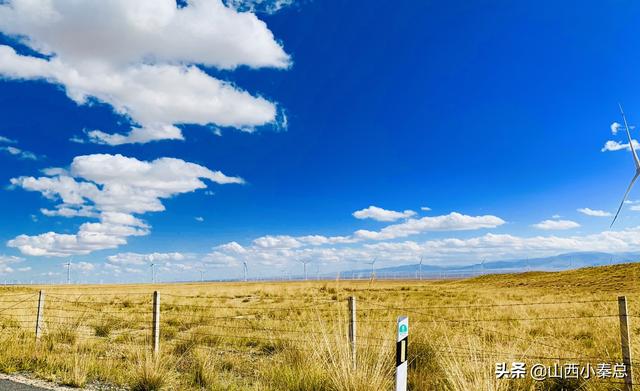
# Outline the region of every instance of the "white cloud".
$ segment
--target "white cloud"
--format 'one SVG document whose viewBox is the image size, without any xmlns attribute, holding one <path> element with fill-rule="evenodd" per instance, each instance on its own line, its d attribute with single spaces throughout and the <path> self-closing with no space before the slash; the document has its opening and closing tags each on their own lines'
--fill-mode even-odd
<svg viewBox="0 0 640 391">
<path fill-rule="evenodd" d="M 432 209 L 432 208 L 425 206 L 424 206 L 420 208 L 423 211 L 431 211 Z"/>
<path fill-rule="evenodd" d="M 54 210 L 43 209 L 44 215 L 70 217 L 95 217 L 99 222 L 87 222 L 81 225 L 77 234 L 63 234 L 49 232 L 34 236 L 21 235 L 9 241 L 8 246 L 17 248 L 24 254 L 38 256 L 65 256 L 75 254 L 87 254 L 93 251 L 117 247 L 126 243 L 126 237 L 148 235 L 150 227 L 134 215 L 165 210 L 161 200 L 207 187 L 203 178 L 219 184 L 244 183 L 241 178 L 227 176 L 218 171 L 212 171 L 205 167 L 178 159 L 162 158 L 149 162 L 117 155 L 98 154 L 75 157 L 67 174 L 45 177 L 21 177 L 11 179 L 11 185 L 30 191 L 38 191 L 51 200 L 60 202 Z"/>
<path fill-rule="evenodd" d="M 14 256 L 0 255 L 0 275 L 5 274 L 13 273 L 15 271 L 14 268 L 10 265 L 14 265 L 18 263 L 24 262 L 24 258 Z"/>
<path fill-rule="evenodd" d="M 562 216 L 558 214 L 555 214 L 550 217 L 553 219 L 558 219 L 562 217 Z"/>
<path fill-rule="evenodd" d="M 295 0 L 227 0 L 227 4 L 237 10 L 242 11 L 258 12 L 262 12 L 270 14 L 274 13 L 280 10 L 293 4 Z"/>
<path fill-rule="evenodd" d="M 17 141 L 0 135 L 0 143 L 2 143 L 15 144 L 16 142 Z"/>
<path fill-rule="evenodd" d="M 621 124 L 617 122 L 613 122 L 610 126 L 611 132 L 613 135 L 616 135 L 620 129 L 622 125 Z"/>
<path fill-rule="evenodd" d="M 0 146 L 0 151 L 2 151 L 6 152 L 11 155 L 15 156 L 21 159 L 28 160 L 38 160 L 39 158 L 37 155 L 29 151 L 26 151 L 16 147 L 12 146 Z"/>
<path fill-rule="evenodd" d="M 565 252 L 592 251 L 611 252 L 640 251 L 640 227 L 619 231 L 607 231 L 594 234 L 563 237 L 551 235 L 526 237 L 507 234 L 497 234 L 491 233 L 466 239 L 448 238 L 418 242 L 414 241 L 394 242 L 387 241 L 344 247 L 331 247 L 305 246 L 289 249 L 252 246 L 243 247 L 243 252 L 227 252 L 219 249 L 240 246 L 237 242 L 232 246 L 218 246 L 204 258 L 213 266 L 224 267 L 240 267 L 243 260 L 248 260 L 252 266 L 260 265 L 273 272 L 272 267 L 298 267 L 298 259 L 308 259 L 314 264 L 326 265 L 331 264 L 338 266 L 353 268 L 353 262 L 360 262 L 363 268 L 365 262 L 375 257 L 379 260 L 379 265 L 396 265 L 410 262 L 414 263 L 422 256 L 427 255 L 427 261 L 432 264 L 465 264 L 476 263 L 478 259 L 499 260 L 553 255 Z"/>
<path fill-rule="evenodd" d="M 218 250 L 223 252 L 239 254 L 244 254 L 246 251 L 243 246 L 238 243 L 234 241 L 221 245 L 217 246 L 213 249 Z"/>
<path fill-rule="evenodd" d="M 588 208 L 580 208 L 576 210 L 583 214 L 588 216 L 599 217 L 608 217 L 613 215 L 609 212 L 601 210 L 595 210 Z"/>
<path fill-rule="evenodd" d="M 386 222 L 390 222 L 398 220 L 404 218 L 408 218 L 416 214 L 414 211 L 408 210 L 401 212 L 396 211 L 388 210 L 374 206 L 370 206 L 364 209 L 353 212 L 353 216 L 358 219 L 372 219 L 377 221 Z"/>
<path fill-rule="evenodd" d="M 370 240 L 384 240 L 400 238 L 425 232 L 434 231 L 449 231 L 472 230 L 487 228 L 494 228 L 504 224 L 504 220 L 496 216 L 491 215 L 477 216 L 465 215 L 455 212 L 446 215 L 430 217 L 425 217 L 418 219 L 409 219 L 404 222 L 387 226 L 379 231 L 358 230 L 354 234 L 356 238 Z"/>
<path fill-rule="evenodd" d="M 624 150 L 628 150 L 630 151 L 629 143 L 620 143 L 616 141 L 610 140 L 605 143 L 605 144 L 601 150 L 601 152 L 614 151 Z M 640 149 L 640 145 L 637 140 L 633 139 L 632 141 L 633 145 L 636 150 Z"/>
<path fill-rule="evenodd" d="M 175 125 L 190 124 L 227 126 L 249 131 L 257 126 L 277 123 L 277 108 L 275 104 L 259 96 L 253 96 L 230 83 L 214 78 L 195 65 L 231 70 L 239 66 L 285 68 L 290 66 L 291 60 L 266 25 L 251 12 L 239 12 L 217 0 L 191 0 L 187 6 L 178 9 L 174 0 L 115 0 L 102 2 L 65 0 L 11 0 L 0 4 L 0 32 L 14 37 L 46 58 L 17 54 L 13 48 L 0 44 L 0 74 L 7 78 L 26 80 L 42 79 L 64 87 L 69 98 L 80 104 L 89 104 L 93 98 L 111 105 L 115 112 L 129 119 L 132 125 L 128 134 L 110 134 L 97 129 L 87 133 L 93 141 L 114 145 L 168 139 L 182 139 L 182 131 Z"/>
<path fill-rule="evenodd" d="M 30 267 L 24 267 L 16 269 L 21 272 L 27 272 L 32 270 L 32 268 Z"/>
<path fill-rule="evenodd" d="M 91 263 L 82 261 L 80 262 L 71 263 L 71 268 L 75 270 L 78 270 L 84 273 L 86 273 L 94 270 L 95 269 L 95 265 Z"/>
<path fill-rule="evenodd" d="M 204 222 L 205 219 L 204 218 L 200 216 L 196 216 L 194 219 L 199 222 Z"/>
<path fill-rule="evenodd" d="M 535 228 L 543 230 L 565 230 L 580 227 L 579 223 L 569 220 L 544 220 L 544 221 L 531 225 Z"/>
<path fill-rule="evenodd" d="M 348 236 L 334 236 L 312 235 L 303 236 L 295 237 L 296 240 L 307 245 L 317 246 L 321 245 L 330 244 L 340 244 L 353 243 L 357 241 L 355 238 Z"/>
<path fill-rule="evenodd" d="M 254 245 L 261 248 L 292 248 L 301 247 L 302 243 L 290 236 L 269 236 L 271 235 L 258 238 L 253 241 Z"/>
<path fill-rule="evenodd" d="M 107 261 L 111 264 L 121 266 L 127 265 L 128 266 L 134 266 L 147 265 L 151 263 L 166 263 L 174 261 L 182 261 L 188 258 L 188 256 L 180 252 L 162 253 L 155 252 L 153 253 L 137 253 L 128 252 L 112 255 L 107 257 Z"/>
</svg>

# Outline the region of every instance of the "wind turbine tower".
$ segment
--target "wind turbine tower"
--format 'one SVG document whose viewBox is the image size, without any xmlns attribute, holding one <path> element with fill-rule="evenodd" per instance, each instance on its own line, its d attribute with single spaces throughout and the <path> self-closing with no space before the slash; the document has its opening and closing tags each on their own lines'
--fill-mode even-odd
<svg viewBox="0 0 640 391">
<path fill-rule="evenodd" d="M 616 220 L 629 194 L 635 182 L 640 175 L 640 160 L 636 152 L 633 144 L 633 140 L 630 133 L 630 128 L 628 124 L 627 120 L 621 105 L 619 105 L 620 110 L 623 120 L 626 132 L 629 142 L 629 147 L 631 151 L 635 166 L 636 171 L 632 179 L 629 184 L 618 209 L 614 217 L 610 227 L 612 227 Z"/>
<path fill-rule="evenodd" d="M 421 255 L 419 265 L 419 280 L 422 280 L 422 270 L 423 258 Z"/>
<path fill-rule="evenodd" d="M 67 266 L 67 285 L 70 285 L 71 283 L 71 277 L 70 272 L 71 262 L 69 261 L 64 265 Z"/>
<path fill-rule="evenodd" d="M 299 261 L 303 264 L 304 270 L 304 280 L 307 281 L 307 264 L 311 262 L 310 260 L 301 260 Z"/>
<path fill-rule="evenodd" d="M 153 262 L 150 264 L 151 272 L 151 282 L 154 283 L 155 283 L 155 268 L 154 270 L 155 264 Z"/>
<path fill-rule="evenodd" d="M 371 264 L 371 279 L 373 280 L 375 277 L 375 264 L 377 259 L 375 258 L 370 262 L 367 263 L 370 264 Z"/>
<path fill-rule="evenodd" d="M 243 264 L 244 280 L 246 283 L 247 279 L 248 269 L 247 261 L 245 260 L 243 260 Z"/>
</svg>

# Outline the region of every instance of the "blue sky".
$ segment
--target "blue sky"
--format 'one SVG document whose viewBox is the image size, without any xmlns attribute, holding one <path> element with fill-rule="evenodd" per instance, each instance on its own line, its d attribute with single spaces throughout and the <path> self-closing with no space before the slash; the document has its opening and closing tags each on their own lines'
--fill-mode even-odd
<svg viewBox="0 0 640 391">
<path fill-rule="evenodd" d="M 626 204 L 612 231 L 608 227 L 635 168 L 629 150 L 601 151 L 608 140 L 626 144 L 624 132 L 612 134 L 610 124 L 621 121 L 617 104 L 622 102 L 632 124 L 640 115 L 640 100 L 635 92 L 640 42 L 632 27 L 640 6 L 631 2 L 597 3 L 531 3 L 407 2 L 233 1 L 225 6 L 213 0 L 193 1 L 178 10 L 169 0 L 133 9 L 126 1 L 72 8 L 63 0 L 32 5 L 16 0 L 0 4 L 0 135 L 9 140 L 0 143 L 0 195 L 2 280 L 60 281 L 61 264 L 71 259 L 77 281 L 147 281 L 149 262 L 162 263 L 159 279 L 189 279 L 205 270 L 208 278 L 240 276 L 244 259 L 255 277 L 300 272 L 299 259 L 307 259 L 325 272 L 362 267 L 373 256 L 384 266 L 414 263 L 422 256 L 431 264 L 457 264 L 586 250 L 619 251 L 640 250 L 640 218 L 632 203 Z M 603 212 L 604 216 L 591 216 L 577 211 L 582 208 Z M 640 199 L 634 190 L 629 199 Z"/>
</svg>

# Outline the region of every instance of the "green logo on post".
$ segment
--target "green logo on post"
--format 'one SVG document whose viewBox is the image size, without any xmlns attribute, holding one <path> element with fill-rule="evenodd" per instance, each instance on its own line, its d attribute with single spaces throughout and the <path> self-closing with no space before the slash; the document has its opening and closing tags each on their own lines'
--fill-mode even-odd
<svg viewBox="0 0 640 391">
<path fill-rule="evenodd" d="M 401 324 L 399 327 L 399 332 L 402 333 L 406 333 L 408 332 L 408 328 L 406 324 Z"/>
</svg>

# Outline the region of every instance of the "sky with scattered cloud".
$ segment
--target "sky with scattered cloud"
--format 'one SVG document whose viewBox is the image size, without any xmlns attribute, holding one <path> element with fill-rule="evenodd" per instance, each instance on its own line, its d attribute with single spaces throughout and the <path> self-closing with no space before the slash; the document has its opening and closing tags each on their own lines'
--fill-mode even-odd
<svg viewBox="0 0 640 391">
<path fill-rule="evenodd" d="M 374 257 L 380 267 L 416 263 L 422 256 L 429 265 L 454 265 L 582 251 L 640 251 L 640 206 L 635 188 L 613 228 L 608 227 L 634 171 L 631 148 L 640 149 L 634 120 L 640 117 L 640 99 L 629 86 L 639 82 L 634 57 L 639 56 L 631 16 L 640 11 L 637 4 L 602 4 L 577 11 L 567 4 L 512 3 L 495 8 L 469 3 L 451 4 L 369 2 L 366 8 L 354 3 L 284 0 L 143 0 L 135 1 L 5 0 L 0 5 L 0 215 L 5 222 L 0 229 L 0 278 L 17 281 L 63 281 L 65 262 L 72 262 L 73 280 L 91 282 L 148 281 L 152 263 L 160 280 L 178 280 L 241 277 L 245 261 L 254 277 L 300 274 L 303 260 L 314 273 L 361 269 Z M 630 121 L 631 142 L 617 108 L 622 103 Z M 620 63 L 620 52 L 632 58 Z"/>
</svg>

